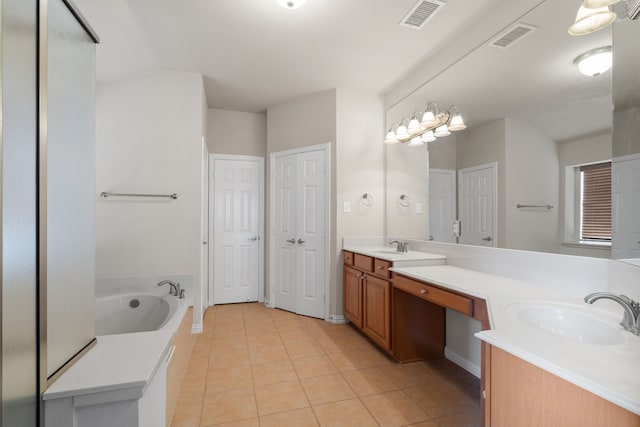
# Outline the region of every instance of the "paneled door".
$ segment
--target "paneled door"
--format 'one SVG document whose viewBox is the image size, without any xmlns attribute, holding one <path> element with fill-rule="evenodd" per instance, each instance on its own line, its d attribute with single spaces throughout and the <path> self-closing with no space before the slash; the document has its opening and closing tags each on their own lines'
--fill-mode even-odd
<svg viewBox="0 0 640 427">
<path fill-rule="evenodd" d="M 259 300 L 261 270 L 260 259 L 261 233 L 260 229 L 262 178 L 262 163 L 257 160 L 239 160 L 220 158 L 215 158 L 213 176 L 214 183 L 213 272 L 213 304 L 245 302 Z"/>
<path fill-rule="evenodd" d="M 277 307 L 300 314 L 321 318 L 325 318 L 326 248 L 326 163 L 327 151 L 323 149 L 309 149 L 308 151 L 277 153 L 273 153 L 272 160 L 271 259 L 271 287 L 272 303 Z"/>
<path fill-rule="evenodd" d="M 453 222 L 456 218 L 456 171 L 443 169 L 429 169 L 429 240 L 440 242 L 455 243 L 455 239 L 452 230 Z"/>
<path fill-rule="evenodd" d="M 497 164 L 493 163 L 459 170 L 459 202 L 461 226 L 460 243 L 481 246 L 496 246 L 495 232 Z"/>
<path fill-rule="evenodd" d="M 613 159 L 612 164 L 612 258 L 616 259 L 633 258 L 640 258 L 640 218 L 637 214 L 640 210 L 640 155 L 631 155 Z"/>
</svg>

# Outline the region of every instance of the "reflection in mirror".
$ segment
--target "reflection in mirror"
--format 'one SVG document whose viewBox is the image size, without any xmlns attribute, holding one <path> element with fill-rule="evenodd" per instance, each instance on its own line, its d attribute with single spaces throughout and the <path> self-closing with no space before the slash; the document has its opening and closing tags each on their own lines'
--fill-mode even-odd
<svg viewBox="0 0 640 427">
<path fill-rule="evenodd" d="M 621 20 L 615 24 L 613 31 L 614 46 L 613 66 L 614 131 L 613 136 L 612 183 L 613 209 L 612 238 L 612 257 L 626 259 L 636 265 L 640 265 L 640 72 L 640 58 L 637 53 L 637 44 L 629 41 L 637 40 L 640 35 L 640 20 Z"/>
<path fill-rule="evenodd" d="M 404 144 L 387 145 L 387 234 L 486 246 L 602 257 L 610 257 L 610 231 L 602 232 L 597 207 L 593 234 L 588 231 L 589 197 L 583 199 L 582 176 L 589 165 L 611 162 L 612 105 L 611 96 L 611 70 L 592 77 L 581 74 L 573 60 L 592 49 L 611 46 L 611 27 L 580 37 L 569 36 L 567 30 L 576 17 L 576 3 L 562 0 L 547 0 L 388 110 L 387 123 L 394 123 L 430 101 L 443 105 L 455 103 L 463 109 L 468 128 L 420 147 L 409 147 Z M 516 27 L 532 29 L 505 48 L 491 45 Z M 416 205 L 407 209 L 396 205 L 397 194 L 407 193 Z M 603 200 L 600 194 L 595 194 L 596 206 L 611 208 L 609 191 Z M 461 234 L 458 238 L 452 231 L 453 219 L 461 219 Z M 418 202 L 426 209 L 419 215 Z"/>
</svg>

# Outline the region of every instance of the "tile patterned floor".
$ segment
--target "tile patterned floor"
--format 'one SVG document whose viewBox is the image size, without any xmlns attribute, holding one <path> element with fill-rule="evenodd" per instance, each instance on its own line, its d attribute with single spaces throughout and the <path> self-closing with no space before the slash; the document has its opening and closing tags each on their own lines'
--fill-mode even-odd
<svg viewBox="0 0 640 427">
<path fill-rule="evenodd" d="M 304 427 L 309 426 L 334 427 L 387 427 L 406 426 L 425 427 L 480 426 L 479 380 L 445 359 L 398 365 L 349 325 L 337 325 L 252 303 L 216 306 L 207 310 L 204 322 L 204 332 L 197 336 L 177 406 L 171 423 L 171 427 L 207 427 L 211 426 L 244 427 Z"/>
</svg>

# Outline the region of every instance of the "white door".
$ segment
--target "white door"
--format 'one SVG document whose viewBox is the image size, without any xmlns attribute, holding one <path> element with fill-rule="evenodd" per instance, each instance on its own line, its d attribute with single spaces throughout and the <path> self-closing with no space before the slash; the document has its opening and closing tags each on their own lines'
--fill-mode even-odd
<svg viewBox="0 0 640 427">
<path fill-rule="evenodd" d="M 441 242 L 455 243 L 455 239 L 452 231 L 453 222 L 456 218 L 455 194 L 456 190 L 456 170 L 434 169 L 429 169 L 429 240 Z"/>
<path fill-rule="evenodd" d="M 640 218 L 637 213 L 640 209 L 640 157 L 635 155 L 613 160 L 612 165 L 612 258 L 616 259 L 627 258 L 640 258 Z"/>
<path fill-rule="evenodd" d="M 497 164 L 493 163 L 460 170 L 458 174 L 459 184 L 459 202 L 461 226 L 460 243 L 481 246 L 496 246 L 495 231 L 496 217 L 496 188 Z"/>
<path fill-rule="evenodd" d="M 200 304 L 203 312 L 208 304 L 206 296 L 208 288 L 209 278 L 209 252 L 208 248 L 209 232 L 209 156 L 207 148 L 206 141 L 203 136 L 202 141 L 201 186 L 201 261 L 200 270 L 201 274 L 200 283 L 201 283 L 200 292 Z"/>
<path fill-rule="evenodd" d="M 255 301 L 259 300 L 260 259 L 259 255 L 260 239 L 260 192 L 262 188 L 262 170 L 260 162 L 249 160 L 215 159 L 213 172 L 215 200 L 214 204 L 213 261 L 213 300 L 215 304 Z"/>
<path fill-rule="evenodd" d="M 304 315 L 321 318 L 325 316 L 326 252 L 326 150 L 312 150 L 304 152 L 289 154 L 274 153 L 272 168 L 271 253 L 272 259 L 271 288 L 273 303 L 276 307 Z"/>
</svg>

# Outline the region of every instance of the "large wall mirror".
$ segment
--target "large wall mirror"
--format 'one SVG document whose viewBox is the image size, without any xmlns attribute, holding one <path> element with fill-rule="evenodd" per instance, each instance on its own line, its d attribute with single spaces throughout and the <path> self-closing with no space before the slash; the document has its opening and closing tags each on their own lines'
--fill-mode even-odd
<svg viewBox="0 0 640 427">
<path fill-rule="evenodd" d="M 387 127 L 418 110 L 424 110 L 430 100 L 443 109 L 458 105 L 468 128 L 419 147 L 397 144 L 387 146 L 387 235 L 403 236 L 447 242 L 600 257 L 611 257 L 611 243 L 603 237 L 598 210 L 590 217 L 583 207 L 585 188 L 593 177 L 596 198 L 598 182 L 610 182 L 613 126 L 612 70 L 593 76 L 582 75 L 573 60 L 594 49 L 612 46 L 612 26 L 581 37 L 570 36 L 566 30 L 575 20 L 578 4 L 561 0 L 546 0 L 387 111 Z M 525 34 L 506 47 L 491 46 L 496 40 L 517 26 Z M 452 234 L 451 221 L 461 219 L 461 236 Z M 627 21 L 623 23 L 640 31 L 640 21 Z M 624 78 L 633 78 L 637 89 L 637 71 Z M 633 215 L 640 218 L 640 204 Z M 619 56 L 635 56 L 627 50 Z M 632 46 L 631 37 L 622 42 Z"/>
</svg>

